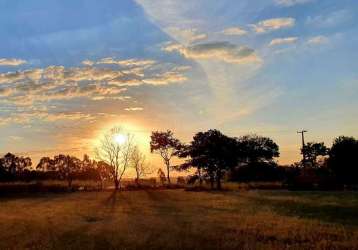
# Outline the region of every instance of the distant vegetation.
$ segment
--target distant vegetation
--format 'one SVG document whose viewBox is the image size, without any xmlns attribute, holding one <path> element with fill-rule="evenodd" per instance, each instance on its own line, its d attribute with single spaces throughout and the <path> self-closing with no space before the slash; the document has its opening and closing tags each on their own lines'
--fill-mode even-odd
<svg viewBox="0 0 358 250">
<path fill-rule="evenodd" d="M 308 142 L 301 149 L 303 160 L 290 166 L 278 166 L 276 159 L 280 156 L 279 147 L 271 138 L 255 135 L 247 135 L 236 138 L 227 136 L 217 130 L 196 133 L 189 144 L 182 144 L 170 130 L 164 132 L 156 131 L 151 134 L 150 148 L 152 153 L 157 153 L 162 157 L 166 173 L 161 169 L 157 170 L 158 178 L 162 185 L 171 184 L 170 171 L 182 171 L 184 175 L 188 175 L 186 171 L 190 169 L 192 174 L 177 181 L 183 184 L 196 185 L 200 187 L 207 183 L 213 189 L 222 189 L 222 181 L 257 182 L 269 181 L 280 182 L 285 186 L 294 189 L 327 189 L 354 188 L 358 183 L 358 142 L 355 138 L 342 136 L 335 139 L 331 148 L 327 148 L 323 143 Z M 145 156 L 134 143 L 132 136 L 128 134 L 119 141 L 112 138 L 122 131 L 118 128 L 114 128 L 104 135 L 100 142 L 100 146 L 96 149 L 96 159 L 92 159 L 86 154 L 82 160 L 74 156 L 61 154 L 52 157 L 42 157 L 37 165 L 33 166 L 30 158 L 19 156 L 9 153 L 0 158 L 0 182 L 59 180 L 66 181 L 68 189 L 73 189 L 73 180 L 92 181 L 100 183 L 102 188 L 104 182 L 112 181 L 116 189 L 120 189 L 123 176 L 128 169 L 132 168 L 136 174 L 135 179 L 136 186 L 140 187 L 140 180 L 153 173 L 146 161 Z M 173 165 L 171 161 L 175 156 L 182 160 L 182 164 Z"/>
</svg>

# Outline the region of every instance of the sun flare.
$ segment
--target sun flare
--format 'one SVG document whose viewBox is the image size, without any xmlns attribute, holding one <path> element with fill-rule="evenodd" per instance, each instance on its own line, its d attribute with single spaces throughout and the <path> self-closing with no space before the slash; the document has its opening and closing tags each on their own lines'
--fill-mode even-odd
<svg viewBox="0 0 358 250">
<path fill-rule="evenodd" d="M 120 145 L 124 144 L 125 143 L 127 139 L 125 135 L 121 134 L 115 134 L 113 138 L 114 142 Z"/>
</svg>

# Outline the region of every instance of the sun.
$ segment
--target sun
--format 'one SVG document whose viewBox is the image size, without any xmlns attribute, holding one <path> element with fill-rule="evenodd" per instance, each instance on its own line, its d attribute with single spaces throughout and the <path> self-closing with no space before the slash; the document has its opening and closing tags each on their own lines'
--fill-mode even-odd
<svg viewBox="0 0 358 250">
<path fill-rule="evenodd" d="M 125 135 L 121 134 L 115 134 L 113 137 L 114 142 L 120 145 L 121 145 L 125 143 L 127 139 Z"/>
</svg>

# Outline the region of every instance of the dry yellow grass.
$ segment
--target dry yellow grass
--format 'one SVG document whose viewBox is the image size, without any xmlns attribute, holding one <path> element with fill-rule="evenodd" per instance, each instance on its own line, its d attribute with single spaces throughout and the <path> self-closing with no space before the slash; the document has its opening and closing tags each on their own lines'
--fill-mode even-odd
<svg viewBox="0 0 358 250">
<path fill-rule="evenodd" d="M 356 193 L 328 193 L 308 192 L 297 193 L 281 191 L 218 192 L 186 192 L 182 190 L 161 190 L 147 191 L 137 191 L 113 193 L 108 191 L 101 192 L 35 195 L 31 197 L 0 198 L 0 249 L 147 249 L 356 249 L 358 245 L 358 199 Z"/>
</svg>

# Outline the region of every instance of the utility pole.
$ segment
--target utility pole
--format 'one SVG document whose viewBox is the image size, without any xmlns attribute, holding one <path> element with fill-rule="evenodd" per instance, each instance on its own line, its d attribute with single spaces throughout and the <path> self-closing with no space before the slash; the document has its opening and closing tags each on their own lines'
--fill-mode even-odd
<svg viewBox="0 0 358 250">
<path fill-rule="evenodd" d="M 305 130 L 301 130 L 303 131 L 299 131 L 296 133 L 301 134 L 302 140 L 302 150 L 304 148 L 305 144 L 304 137 L 304 133 L 309 132 Z M 302 152 L 303 158 L 303 163 L 305 163 L 306 157 L 305 158 L 305 154 L 306 153 Z"/>
</svg>

